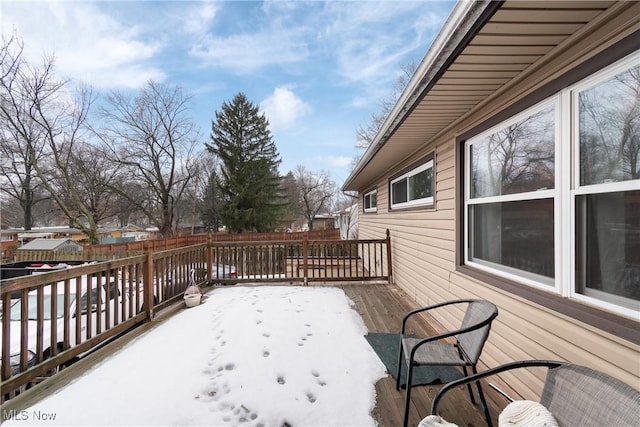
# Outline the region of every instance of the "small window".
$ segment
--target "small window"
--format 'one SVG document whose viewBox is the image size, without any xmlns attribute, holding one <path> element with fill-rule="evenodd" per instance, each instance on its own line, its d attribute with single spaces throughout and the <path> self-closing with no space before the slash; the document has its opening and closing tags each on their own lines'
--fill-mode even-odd
<svg viewBox="0 0 640 427">
<path fill-rule="evenodd" d="M 390 181 L 391 209 L 418 206 L 433 206 L 434 202 L 434 164 L 433 155 L 427 157 L 427 161 L 395 178 Z"/>
<path fill-rule="evenodd" d="M 364 194 L 363 200 L 364 208 L 364 212 L 376 212 L 377 210 L 377 190 L 373 190 Z"/>
</svg>

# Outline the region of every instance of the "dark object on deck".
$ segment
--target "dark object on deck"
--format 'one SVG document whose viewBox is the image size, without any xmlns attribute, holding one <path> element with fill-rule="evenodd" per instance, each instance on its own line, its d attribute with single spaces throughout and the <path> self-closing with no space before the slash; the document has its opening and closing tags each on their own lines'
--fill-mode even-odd
<svg viewBox="0 0 640 427">
<path fill-rule="evenodd" d="M 471 367 L 473 374 L 477 373 L 476 365 L 490 330 L 491 324 L 498 314 L 498 308 L 493 304 L 485 300 L 466 299 L 449 301 L 411 311 L 403 318 L 398 359 L 398 375 L 396 379 L 396 389 L 400 389 L 401 368 L 404 363 L 408 369 L 403 427 L 408 425 L 411 392 L 413 372 L 417 366 L 424 365 L 461 366 L 466 377 L 468 375 L 467 366 Z M 443 307 L 459 304 L 467 304 L 466 311 L 460 328 L 437 335 L 424 338 L 416 338 L 405 334 L 407 323 L 411 316 Z M 487 422 L 491 424 L 490 416 L 481 385 L 478 380 L 476 384 Z M 475 404 L 470 382 L 467 386 L 471 401 Z M 450 342 L 444 338 L 455 338 L 455 343 Z"/>
<path fill-rule="evenodd" d="M 369 333 L 364 337 L 371 346 L 385 366 L 390 375 L 397 380 L 397 360 L 399 349 L 400 339 L 400 335 L 396 333 Z M 451 366 L 426 365 L 415 367 L 413 371 L 412 386 L 435 384 L 445 384 L 462 377 L 460 370 Z M 406 370 L 401 372 L 401 386 L 406 386 Z"/>
<path fill-rule="evenodd" d="M 540 403 L 550 411 L 559 425 L 564 426 L 629 426 L 636 425 L 640 419 L 640 392 L 623 382 L 604 373 L 582 366 L 564 362 L 539 360 L 529 360 L 506 364 L 488 370 L 447 384 L 438 392 L 433 401 L 431 413 L 436 415 L 438 404 L 445 393 L 458 386 L 471 383 L 496 374 L 521 368 L 538 367 L 547 367 L 548 371 L 541 396 Z"/>
</svg>

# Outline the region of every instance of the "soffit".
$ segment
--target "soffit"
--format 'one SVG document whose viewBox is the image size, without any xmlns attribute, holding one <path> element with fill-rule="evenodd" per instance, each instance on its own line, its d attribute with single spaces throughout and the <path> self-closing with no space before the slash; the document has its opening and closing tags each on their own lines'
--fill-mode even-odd
<svg viewBox="0 0 640 427">
<path fill-rule="evenodd" d="M 482 27 L 429 90 L 392 132 L 369 161 L 347 179 L 344 190 L 360 190 L 382 174 L 417 151 L 435 136 L 541 59 L 557 46 L 612 5 L 615 1 L 531 1 L 507 0 Z"/>
</svg>

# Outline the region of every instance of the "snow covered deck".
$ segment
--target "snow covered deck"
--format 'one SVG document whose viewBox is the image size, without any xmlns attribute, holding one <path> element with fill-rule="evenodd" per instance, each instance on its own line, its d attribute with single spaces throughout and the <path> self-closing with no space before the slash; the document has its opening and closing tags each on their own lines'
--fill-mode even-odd
<svg viewBox="0 0 640 427">
<path fill-rule="evenodd" d="M 38 414 L 51 414 L 43 425 L 177 425 L 326 426 L 401 425 L 404 393 L 395 390 L 394 380 L 385 373 L 385 368 L 363 338 L 366 332 L 397 332 L 403 315 L 414 307 L 402 292 L 393 286 L 345 284 L 341 286 L 238 286 L 214 289 L 202 306 L 190 309 L 172 308 L 152 322 L 67 369 L 29 392 L 15 398 L 3 405 L 5 425 L 38 425 Z M 467 402 L 468 396 L 461 392 L 458 397 L 466 402 L 462 410 L 453 402 L 442 414 L 450 421 L 474 425 L 484 425 L 482 414 Z M 428 412 L 437 387 L 419 387 L 414 392 L 411 424 L 416 425 Z M 19 420 L 20 414 L 30 419 Z"/>
</svg>

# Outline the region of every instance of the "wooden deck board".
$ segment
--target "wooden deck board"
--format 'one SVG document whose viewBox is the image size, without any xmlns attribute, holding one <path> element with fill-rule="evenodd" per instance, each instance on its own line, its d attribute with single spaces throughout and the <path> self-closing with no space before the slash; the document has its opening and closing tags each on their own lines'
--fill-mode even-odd
<svg viewBox="0 0 640 427">
<path fill-rule="evenodd" d="M 369 332 L 399 332 L 403 316 L 411 310 L 418 308 L 399 287 L 387 285 L 346 285 L 340 286 L 354 303 L 354 308 L 361 316 Z M 405 401 L 405 390 L 395 390 L 395 381 L 390 375 L 376 383 L 376 405 L 373 415 L 381 427 L 394 427 L 402 425 Z M 473 405 L 470 401 L 466 388 L 450 392 L 440 406 L 440 415 L 448 421 L 463 426 L 474 427 L 487 425 L 479 405 Z M 416 426 L 422 419 L 430 414 L 431 402 L 441 385 L 417 387 L 412 389 L 409 425 Z M 487 397 L 494 424 L 497 425 L 498 406 L 493 400 L 500 399 L 489 387 L 483 384 L 483 388 Z M 412 333 L 425 334 L 434 334 L 438 327 L 425 318 L 418 324 L 412 325 Z"/>
</svg>

